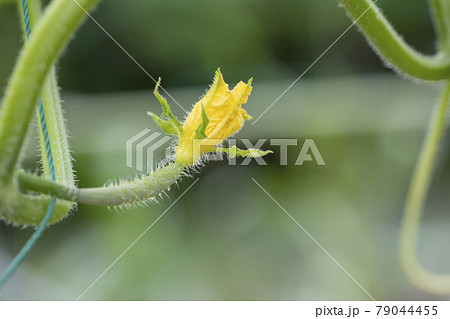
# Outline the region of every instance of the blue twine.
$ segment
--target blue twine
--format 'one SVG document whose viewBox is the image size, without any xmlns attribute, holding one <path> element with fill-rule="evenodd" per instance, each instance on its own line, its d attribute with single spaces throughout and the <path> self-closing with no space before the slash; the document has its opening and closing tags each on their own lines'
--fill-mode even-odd
<svg viewBox="0 0 450 319">
<path fill-rule="evenodd" d="M 53 159 L 49 135 L 47 127 L 43 104 L 41 99 L 39 99 L 38 107 L 40 118 L 40 119 L 42 130 L 44 137 L 46 153 L 48 161 L 50 177 L 52 181 L 56 181 L 55 171 Z"/>
<path fill-rule="evenodd" d="M 20 251 L 15 257 L 0 278 L 0 288 L 2 287 L 19 266 L 26 257 L 43 233 L 54 211 L 56 201 L 55 197 L 51 197 L 47 211 L 43 219 L 35 231 Z M 38 107 L 40 121 L 45 143 L 46 154 L 48 161 L 50 176 L 51 180 L 55 181 L 56 177 L 51 147 L 44 109 L 44 107 L 41 98 L 39 98 Z M 27 38 L 31 37 L 31 32 L 30 19 L 27 0 L 22 0 L 22 4 L 25 27 Z"/>
<path fill-rule="evenodd" d="M 0 279 L 0 289 L 4 285 L 9 278 L 17 269 L 21 263 L 26 257 L 42 234 L 45 231 L 47 223 L 48 223 L 52 215 L 55 205 L 55 201 L 56 201 L 55 197 L 51 197 L 49 205 L 46 214 L 36 230 L 28 240 L 21 250 L 15 257 L 7 268 L 2 275 Z"/>
<path fill-rule="evenodd" d="M 31 34 L 30 18 L 29 13 L 27 0 L 22 0 L 22 6 L 24 18 L 25 27 L 27 38 L 29 38 Z"/>
</svg>

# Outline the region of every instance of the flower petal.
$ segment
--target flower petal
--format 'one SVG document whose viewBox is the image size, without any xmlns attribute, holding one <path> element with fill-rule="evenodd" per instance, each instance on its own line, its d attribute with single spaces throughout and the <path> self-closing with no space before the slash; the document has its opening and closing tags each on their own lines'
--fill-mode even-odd
<svg viewBox="0 0 450 319">
<path fill-rule="evenodd" d="M 246 103 L 252 89 L 250 80 L 248 84 L 246 84 L 242 81 L 238 83 L 232 91 L 227 90 L 227 98 L 223 104 L 217 106 L 213 103 L 206 109 L 210 122 L 206 130 L 206 132 L 209 138 L 226 140 L 225 139 L 234 134 L 241 129 L 244 123 L 244 120 L 251 118 L 242 107 L 242 104 Z"/>
<path fill-rule="evenodd" d="M 208 91 L 200 101 L 196 103 L 183 124 L 183 134 L 180 134 L 180 139 L 177 147 L 176 154 L 177 161 L 183 162 L 190 165 L 197 161 L 201 155 L 220 143 L 241 129 L 244 124 L 244 120 L 251 118 L 242 107 L 242 104 L 246 103 L 252 89 L 251 84 L 251 80 L 246 84 L 241 81 L 230 91 L 222 76 L 219 68 L 215 74 L 213 83 Z M 202 117 L 202 108 L 207 115 Z M 203 121 L 205 117 L 210 121 Z M 206 122 L 206 128 L 202 126 Z"/>
</svg>

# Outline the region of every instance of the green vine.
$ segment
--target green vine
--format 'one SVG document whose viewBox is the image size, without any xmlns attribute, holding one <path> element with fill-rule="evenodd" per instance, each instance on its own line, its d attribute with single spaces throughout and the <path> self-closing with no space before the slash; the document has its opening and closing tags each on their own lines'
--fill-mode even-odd
<svg viewBox="0 0 450 319">
<path fill-rule="evenodd" d="M 66 185 L 74 185 L 69 151 L 53 65 L 75 31 L 85 18 L 85 14 L 73 0 L 58 0 L 52 2 L 38 21 L 39 7 L 34 3 L 30 8 L 31 23 L 34 24 L 33 35 L 25 44 L 14 69 L 3 99 L 0 120 L 0 216 L 10 223 L 22 225 L 37 225 L 43 218 L 51 197 L 43 195 L 34 196 L 21 193 L 14 177 L 14 171 L 19 164 L 18 160 L 37 100 L 40 92 L 44 101 L 45 113 L 48 120 L 51 145 L 54 152 L 54 159 L 57 166 L 57 181 Z M 56 222 L 67 215 L 73 203 L 67 201 L 57 200 L 50 223 Z M 85 0 L 78 2 L 90 11 L 99 0 Z M 48 164 L 45 156 L 42 155 L 44 174 L 48 174 Z"/>
<path fill-rule="evenodd" d="M 62 106 L 57 83 L 55 67 L 52 65 L 41 90 L 40 94 L 44 111 L 46 124 L 49 137 L 54 165 L 56 167 L 55 174 L 56 181 L 64 185 L 75 187 L 72 164 L 71 159 L 67 134 L 63 114 Z M 42 127 L 42 123 L 39 118 L 39 112 L 36 112 L 40 144 L 42 168 L 45 177 L 49 179 L 51 174 L 45 146 L 45 140 Z M 41 4 L 39 0 L 29 2 L 28 8 L 31 30 L 34 30 L 36 23 L 41 17 Z M 63 216 L 68 213 L 75 203 L 57 200 L 55 204 L 57 206 L 59 215 Z M 26 37 L 25 23 L 22 23 L 24 37 Z M 26 21 L 23 16 L 23 10 L 19 10 L 22 17 L 22 21 Z M 21 9 L 21 5 L 17 6 Z"/>
<path fill-rule="evenodd" d="M 430 5 L 433 16 L 437 37 L 437 49 L 445 55 L 449 56 L 450 54 L 450 1 L 446 0 L 429 0 Z"/>
<path fill-rule="evenodd" d="M 434 4 L 434 18 L 440 37 L 446 39 L 445 41 L 437 40 L 440 44 L 438 47 L 439 51 L 433 56 L 427 56 L 418 52 L 408 44 L 404 40 L 395 30 L 376 5 L 370 0 L 337 0 L 352 19 L 356 21 L 358 26 L 368 41 L 386 64 L 398 72 L 419 79 L 436 81 L 448 79 L 450 76 L 450 54 L 448 50 L 449 17 L 450 13 L 448 0 L 434 0 L 430 1 Z"/>
<path fill-rule="evenodd" d="M 10 185 L 16 167 L 18 163 L 18 159 L 38 96 L 49 71 L 75 31 L 87 15 L 71 0 L 58 0 L 52 2 L 45 11 L 42 17 L 36 25 L 30 40 L 26 42 L 17 62 L 5 93 L 2 103 L 2 111 L 0 119 L 0 150 L 0 185 Z M 80 0 L 79 4 L 90 11 L 99 0 Z"/>
<path fill-rule="evenodd" d="M 414 172 L 407 197 L 400 239 L 400 257 L 403 268 L 410 281 L 420 288 L 431 293 L 442 294 L 450 294 L 450 275 L 436 274 L 424 270 L 418 261 L 416 250 L 416 245 L 418 238 L 419 227 L 426 197 L 427 191 L 430 185 L 434 166 L 447 123 L 450 104 L 450 82 L 447 82 L 444 92 L 431 117 L 430 122 Z"/>
<path fill-rule="evenodd" d="M 436 294 L 450 294 L 450 274 L 438 274 L 427 271 L 421 265 L 417 258 L 416 247 L 420 222 L 428 189 L 431 182 L 433 169 L 438 153 L 438 149 L 442 142 L 447 123 L 450 94 L 450 0 L 429 0 L 437 37 L 437 53 L 433 56 L 426 56 L 418 52 L 406 43 L 383 15 L 373 1 L 367 0 L 338 0 L 351 18 L 355 21 L 367 40 L 384 61 L 396 71 L 417 79 L 438 81 L 446 79 L 446 86 L 441 98 L 431 117 L 426 134 L 413 175 L 406 201 L 399 245 L 401 264 L 408 279 L 421 290 Z"/>
</svg>

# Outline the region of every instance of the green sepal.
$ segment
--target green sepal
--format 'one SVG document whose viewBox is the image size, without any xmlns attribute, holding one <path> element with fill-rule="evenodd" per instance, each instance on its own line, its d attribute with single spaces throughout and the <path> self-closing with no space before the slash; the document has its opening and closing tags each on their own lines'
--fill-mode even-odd
<svg viewBox="0 0 450 319">
<path fill-rule="evenodd" d="M 209 122 L 209 119 L 206 113 L 204 106 L 202 104 L 202 122 L 198 127 L 195 132 L 195 139 L 203 139 L 207 137 L 205 130 Z"/>
<path fill-rule="evenodd" d="M 175 124 L 171 121 L 170 120 L 166 121 L 159 117 L 155 114 L 151 112 L 147 112 L 148 115 L 153 117 L 155 124 L 159 126 L 165 133 L 173 135 L 178 135 L 180 134 Z"/>
<path fill-rule="evenodd" d="M 167 133 L 174 135 L 179 135 L 183 132 L 183 128 L 181 122 L 174 116 L 166 99 L 159 94 L 158 89 L 160 86 L 161 78 L 159 78 L 154 90 L 154 94 L 160 103 L 162 107 L 163 111 L 161 118 L 151 112 L 146 113 L 152 116 L 156 124 Z M 161 119 L 165 117 L 169 118 L 167 120 Z"/>
<path fill-rule="evenodd" d="M 237 156 L 246 157 L 250 157 L 254 158 L 257 157 L 261 157 L 270 153 L 274 153 L 270 149 L 269 151 L 265 151 L 251 148 L 246 150 L 238 149 L 235 145 L 230 148 L 212 148 L 211 151 L 224 152 L 230 154 L 230 158 L 234 158 Z"/>
</svg>

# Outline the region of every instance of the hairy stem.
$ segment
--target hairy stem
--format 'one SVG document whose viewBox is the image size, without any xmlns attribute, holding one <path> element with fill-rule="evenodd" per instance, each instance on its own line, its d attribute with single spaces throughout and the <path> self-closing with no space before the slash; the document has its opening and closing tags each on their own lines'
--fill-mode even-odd
<svg viewBox="0 0 450 319">
<path fill-rule="evenodd" d="M 61 199 L 69 201 L 74 201 L 78 198 L 79 190 L 78 188 L 57 183 L 48 179 L 43 178 L 37 175 L 28 173 L 22 170 L 17 170 L 16 175 L 20 189 L 24 191 L 28 191 L 50 195 L 55 197 Z"/>
<path fill-rule="evenodd" d="M 108 206 L 123 205 L 133 205 L 147 201 L 168 189 L 178 180 L 182 173 L 185 166 L 177 163 L 173 163 L 161 168 L 150 174 L 142 177 L 133 181 L 126 181 L 116 185 L 102 187 L 78 189 L 73 187 L 59 184 L 32 174 L 25 173 L 24 171 L 17 171 L 16 173 L 21 189 L 51 195 L 61 199 L 96 205 Z"/>
<path fill-rule="evenodd" d="M 372 45 L 375 50 L 386 63 L 389 66 L 400 72 L 419 79 L 428 80 L 442 80 L 450 78 L 450 57 L 446 54 L 439 52 L 434 56 L 427 56 L 418 52 L 404 41 L 404 39 L 397 33 L 372 0 L 337 0 L 352 19 L 357 22 L 358 26 L 366 38 Z M 434 4 L 444 5 L 448 8 L 447 0 L 433 0 Z M 440 32 L 446 32 L 441 36 L 447 36 L 448 29 L 443 27 L 444 23 L 440 23 L 439 28 Z M 435 7 L 440 11 L 435 10 L 438 15 L 439 19 L 443 16 L 448 16 L 448 13 L 443 13 L 439 7 Z"/>
<path fill-rule="evenodd" d="M 55 68 L 53 66 L 45 81 L 41 94 L 49 136 L 55 169 L 56 181 L 65 185 L 75 186 L 72 164 L 66 128 L 64 120 L 62 107 L 57 84 Z M 43 135 L 40 121 L 38 119 L 40 138 L 42 161 L 44 175 L 48 178 L 50 177 L 48 160 L 45 154 L 45 140 Z"/>
<path fill-rule="evenodd" d="M 77 28 L 85 18 L 85 14 L 73 0 L 55 0 L 49 6 L 42 17 L 36 25 L 31 38 L 25 45 L 19 57 L 8 85 L 2 104 L 2 112 L 0 116 L 0 185 L 10 184 L 15 169 L 18 163 L 18 157 L 38 98 L 39 92 L 50 69 Z M 79 2 L 86 10 L 90 10 L 100 0 L 80 0 Z"/>
<path fill-rule="evenodd" d="M 63 116 L 62 105 L 57 84 L 55 67 L 52 66 L 47 76 L 40 93 L 45 117 L 46 127 L 52 153 L 52 158 L 55 169 L 54 173 L 55 179 L 58 183 L 75 187 L 72 165 L 67 134 Z M 45 177 L 50 179 L 50 172 L 49 161 L 47 157 L 46 144 L 40 116 L 40 112 L 36 112 L 40 142 L 42 168 Z M 30 22 L 30 30 L 34 30 L 35 26 L 41 15 L 41 4 L 40 0 L 28 1 L 28 10 Z M 26 19 L 23 15 L 21 1 L 18 2 L 19 11 L 22 16 L 22 24 L 25 41 L 27 41 L 27 33 L 25 23 Z M 75 203 L 67 202 L 57 202 L 55 206 L 62 209 L 66 206 L 65 210 L 67 214 Z"/>
<path fill-rule="evenodd" d="M 25 44 L 14 69 L 3 99 L 0 117 L 0 217 L 10 223 L 22 225 L 38 225 L 44 216 L 51 198 L 45 195 L 33 196 L 20 193 L 16 181 L 13 177 L 14 171 L 18 164 L 18 159 L 39 93 L 46 79 L 47 79 L 43 93 L 43 99 L 47 100 L 48 104 L 55 106 L 58 102 L 56 82 L 51 68 L 67 43 L 86 16 L 84 11 L 72 0 L 54 0 L 45 11 L 42 17 L 35 25 L 32 36 L 29 41 Z M 59 104 L 56 108 L 46 110 L 53 129 L 52 147 L 55 147 L 57 160 L 59 181 L 68 185 L 73 185 L 73 178 L 65 133 L 61 135 L 63 124 L 63 120 Z M 65 217 L 72 206 L 72 202 L 62 201 L 56 201 L 53 215 L 49 223 L 54 223 Z M 99 0 L 83 0 L 78 2 L 86 10 L 91 10 Z M 32 5 L 30 10 L 36 7 Z"/>
<path fill-rule="evenodd" d="M 438 39 L 437 43 L 438 45 L 438 50 L 444 53 L 448 56 L 450 56 L 450 0 L 429 0 L 436 31 Z"/>
<path fill-rule="evenodd" d="M 418 239 L 419 226 L 428 189 L 431 181 L 434 164 L 436 160 L 440 144 L 441 144 L 447 123 L 448 111 L 450 104 L 450 81 L 448 81 L 443 94 L 431 117 L 427 133 L 420 152 L 418 161 L 415 168 L 406 201 L 400 239 L 400 257 L 402 266 L 408 279 L 419 288 L 425 291 L 436 294 L 450 294 L 450 274 L 438 274 L 430 272 L 424 269 L 418 261 L 416 250 L 416 246 Z"/>
</svg>

